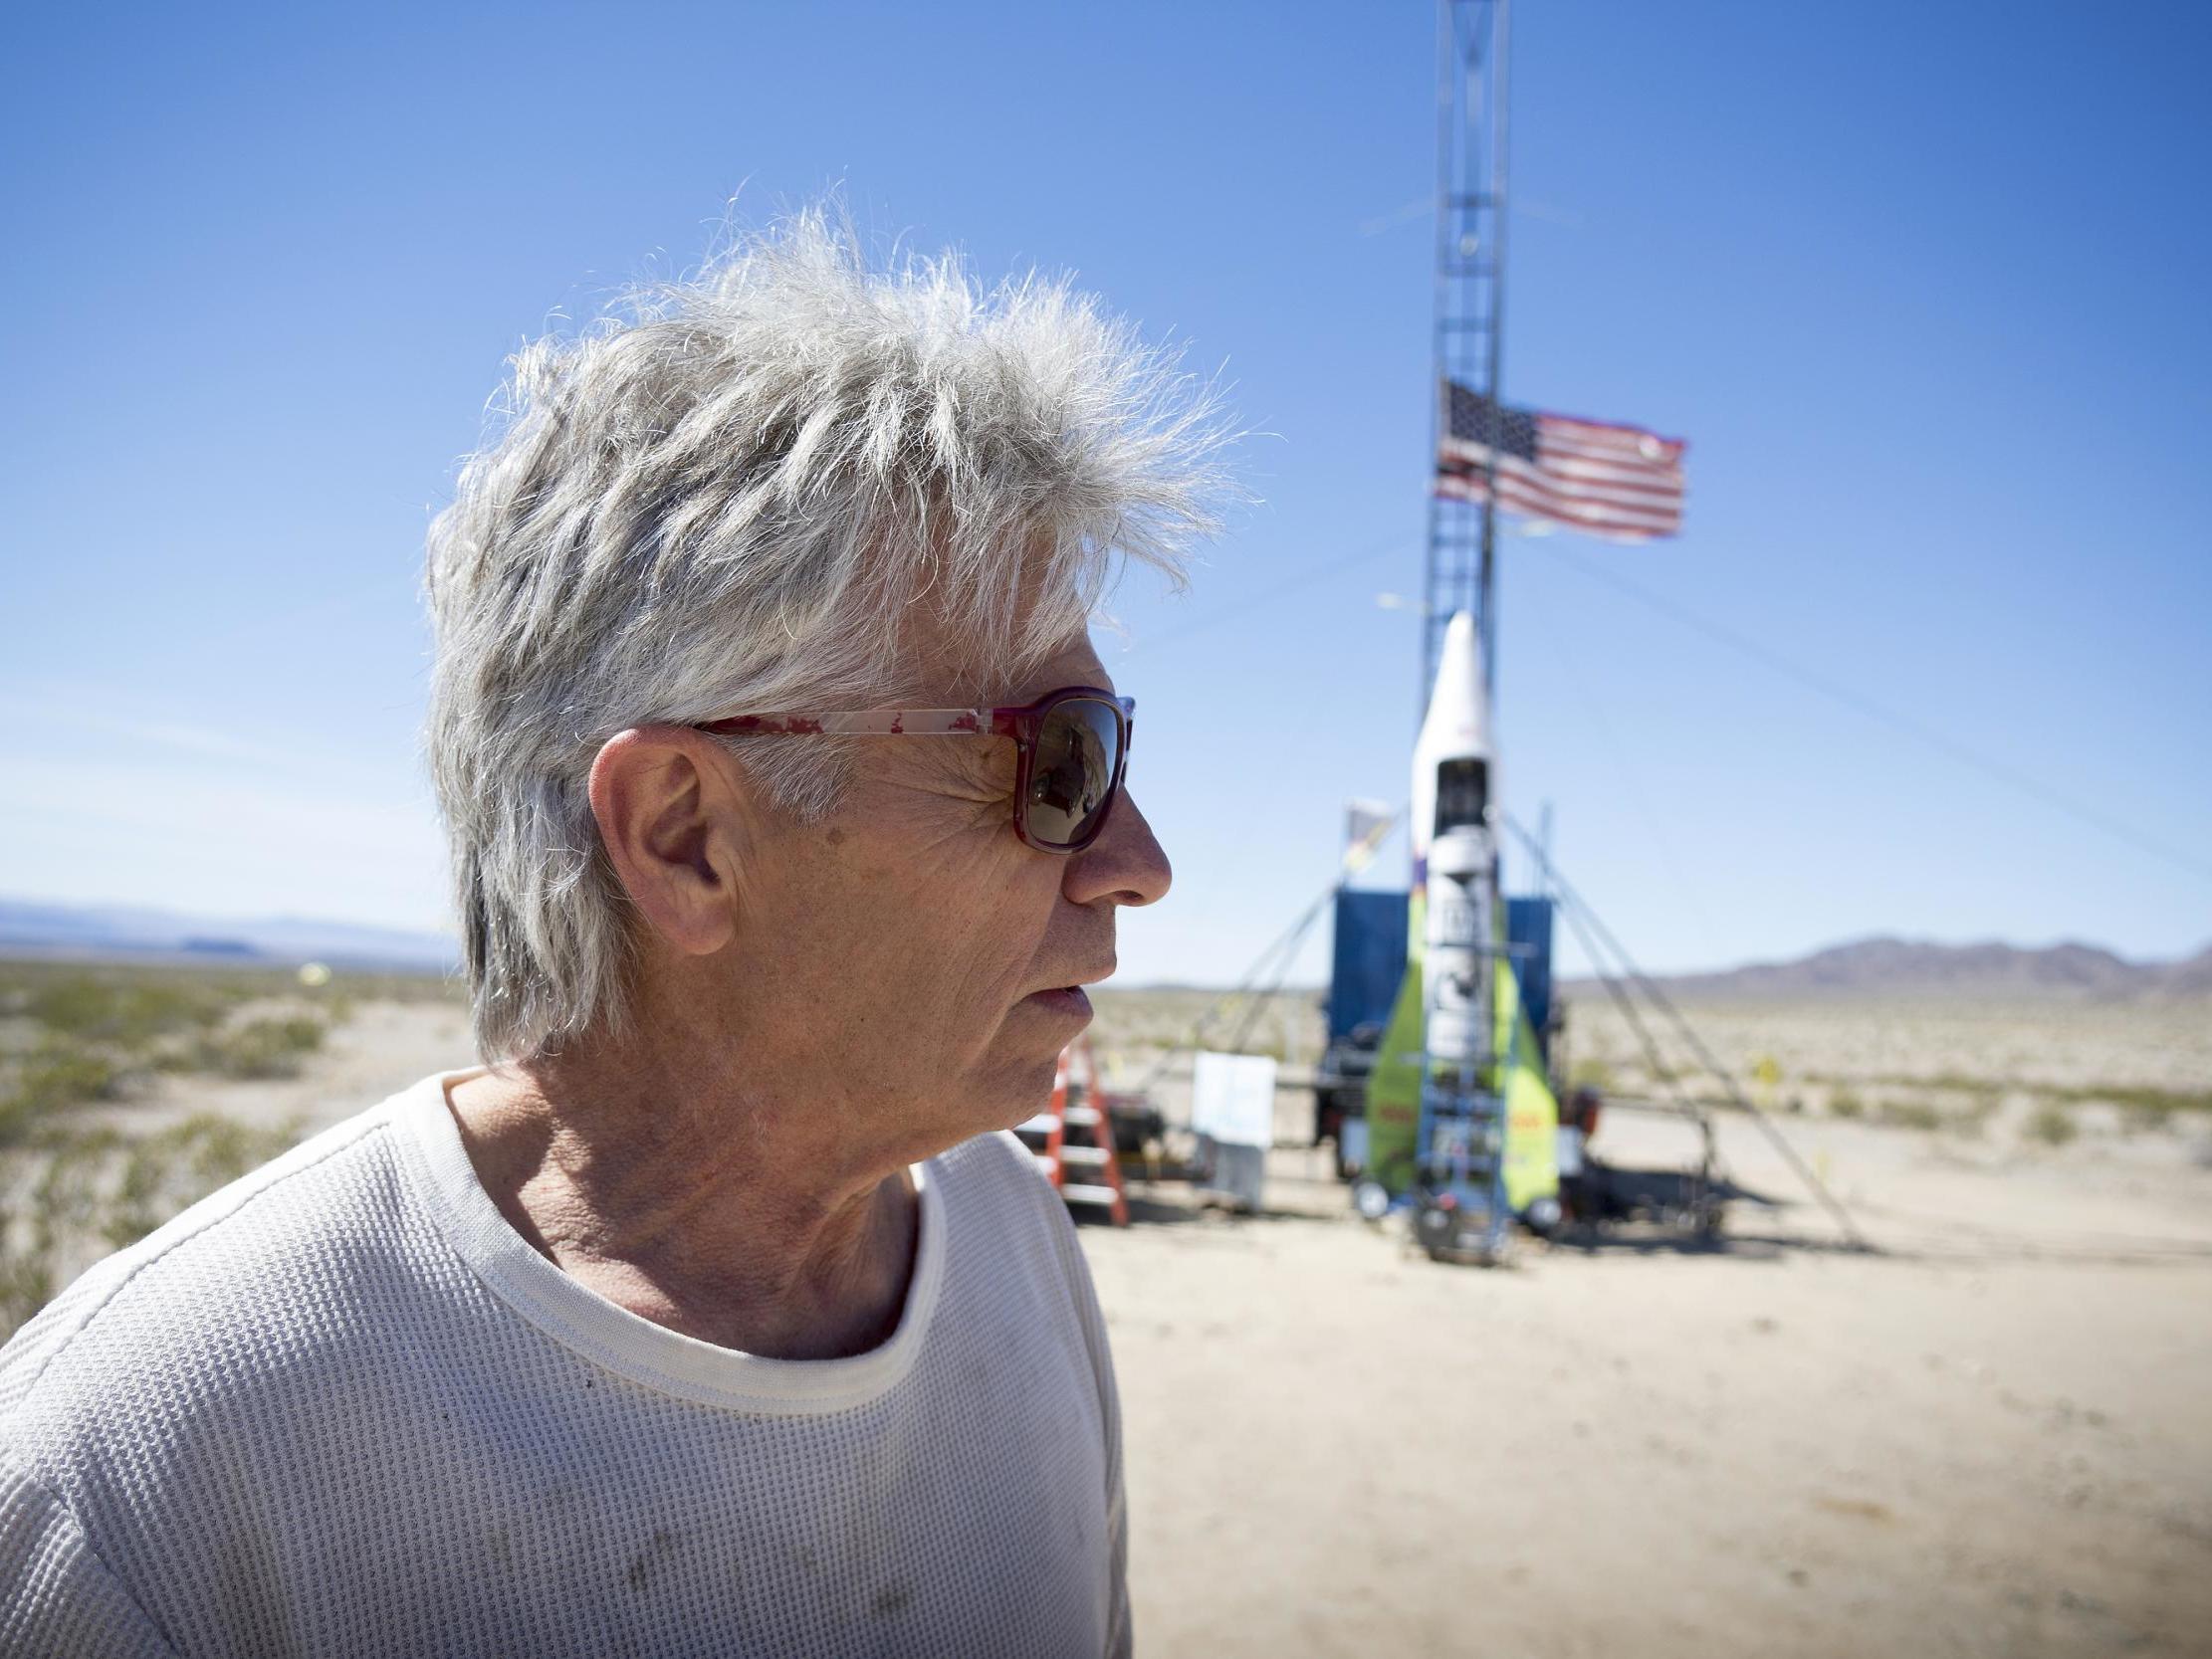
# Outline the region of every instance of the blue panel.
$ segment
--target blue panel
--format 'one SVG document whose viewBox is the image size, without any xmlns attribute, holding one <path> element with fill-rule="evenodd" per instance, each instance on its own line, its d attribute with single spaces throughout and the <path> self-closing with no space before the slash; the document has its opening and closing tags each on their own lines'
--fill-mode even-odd
<svg viewBox="0 0 2212 1659">
<path fill-rule="evenodd" d="M 1337 894 L 1332 976 L 1328 1008 L 1329 1036 L 1336 1039 L 1363 1022 L 1386 1023 L 1407 963 L 1408 896 L 1402 892 L 1346 889 Z M 1506 899 L 1508 942 L 1530 1024 L 1541 1041 L 1549 1023 L 1553 992 L 1552 957 L 1554 902 L 1537 896 Z"/>
<path fill-rule="evenodd" d="M 1405 892 L 1342 889 L 1336 899 L 1332 976 L 1328 1006 L 1328 1030 L 1332 1041 L 1365 1022 L 1386 1023 L 1406 968 L 1409 899 Z"/>
</svg>

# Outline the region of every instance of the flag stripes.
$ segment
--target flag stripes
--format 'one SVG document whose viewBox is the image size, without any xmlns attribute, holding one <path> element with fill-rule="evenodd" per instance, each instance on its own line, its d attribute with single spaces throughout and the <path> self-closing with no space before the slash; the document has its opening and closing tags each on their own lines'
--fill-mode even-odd
<svg viewBox="0 0 2212 1659">
<path fill-rule="evenodd" d="M 1455 382 L 1446 382 L 1435 488 L 1438 496 L 1474 502 L 1486 499 L 1492 470 L 1500 509 L 1616 540 L 1641 541 L 1679 533 L 1685 493 L 1682 459 L 1687 443 L 1631 426 L 1510 408 L 1496 409 L 1482 396 Z"/>
</svg>

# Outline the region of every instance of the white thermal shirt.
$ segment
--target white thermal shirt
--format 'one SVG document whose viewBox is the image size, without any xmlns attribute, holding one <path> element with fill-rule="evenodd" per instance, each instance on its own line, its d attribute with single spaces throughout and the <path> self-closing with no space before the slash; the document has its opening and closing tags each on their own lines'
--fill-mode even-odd
<svg viewBox="0 0 2212 1659">
<path fill-rule="evenodd" d="M 1014 1136 L 986 1134 L 912 1167 L 920 1208 L 916 1262 L 896 1333 L 869 1352 L 826 1360 L 767 1359 L 690 1339 L 617 1308 L 560 1271 L 511 1229 L 474 1175 L 444 1093 L 468 1071 L 435 1074 L 230 1185 L 85 1274 L 0 1350 L 0 1655 L 1068 1655 L 1129 1651 L 1118 1400 L 1103 1322 L 1070 1218 Z"/>
</svg>

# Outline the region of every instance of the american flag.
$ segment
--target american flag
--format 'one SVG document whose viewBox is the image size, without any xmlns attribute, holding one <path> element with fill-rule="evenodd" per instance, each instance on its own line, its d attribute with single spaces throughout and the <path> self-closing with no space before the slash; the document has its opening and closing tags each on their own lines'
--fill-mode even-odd
<svg viewBox="0 0 2212 1659">
<path fill-rule="evenodd" d="M 1490 436 L 1495 412 L 1497 506 L 1507 511 L 1618 541 L 1643 541 L 1679 532 L 1684 499 L 1683 440 L 1663 438 L 1636 427 L 1506 407 L 1498 413 L 1482 395 L 1454 382 L 1445 382 L 1445 420 L 1438 454 L 1437 495 L 1473 502 L 1484 501 Z"/>
</svg>

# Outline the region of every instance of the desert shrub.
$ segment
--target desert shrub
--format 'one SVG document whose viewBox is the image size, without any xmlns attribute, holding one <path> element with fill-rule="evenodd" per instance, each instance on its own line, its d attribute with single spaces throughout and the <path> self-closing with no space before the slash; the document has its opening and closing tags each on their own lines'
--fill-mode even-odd
<svg viewBox="0 0 2212 1659">
<path fill-rule="evenodd" d="M 155 1073 L 188 1073 L 201 1070 L 203 1062 L 203 1048 L 208 1039 L 196 1038 L 188 1042 L 163 1044 L 149 1051 L 145 1060 L 147 1067 Z"/>
<path fill-rule="evenodd" d="M 2109 1086 L 2069 1090 L 2068 1099 L 2106 1102 L 2120 1107 L 2136 1127 L 2158 1127 L 2180 1113 L 2212 1111 L 2212 1093 L 2174 1090 L 2143 1086 Z"/>
<path fill-rule="evenodd" d="M 49 1262 L 58 1245 L 71 1238 L 101 1232 L 104 1213 L 109 1200 L 107 1173 L 112 1154 L 121 1143 L 121 1137 L 111 1128 L 83 1132 L 66 1132 L 42 1138 L 41 1149 L 46 1155 L 46 1164 L 31 1201 L 32 1254 Z"/>
<path fill-rule="evenodd" d="M 82 1037 L 112 1036 L 116 999 L 114 986 L 81 974 L 32 987 L 26 994 L 24 1012 L 50 1031 Z"/>
<path fill-rule="evenodd" d="M 1974 1096 L 1964 1108 L 1950 1118 L 1950 1127 L 1963 1134 L 1977 1137 L 1983 1134 L 1997 1111 L 2001 1097 L 1994 1092 Z"/>
<path fill-rule="evenodd" d="M 1923 1101 L 1894 1101 L 1884 1103 L 1880 1109 L 1880 1116 L 1881 1122 L 1890 1126 L 1926 1132 L 1938 1129 L 1942 1123 L 1942 1116 L 1934 1107 Z"/>
<path fill-rule="evenodd" d="M 1828 1112 L 1831 1117 L 1854 1120 L 1864 1117 L 1866 1111 L 1865 1102 L 1855 1093 L 1847 1089 L 1838 1089 L 1829 1097 Z"/>
<path fill-rule="evenodd" d="M 1922 1081 L 1926 1087 L 1974 1096 L 2002 1094 L 2004 1084 L 1989 1079 L 1946 1070 Z"/>
<path fill-rule="evenodd" d="M 2070 1113 L 2063 1106 L 2048 1104 L 2039 1109 L 2028 1122 L 2025 1132 L 2034 1140 L 2052 1146 L 2064 1145 L 2077 1138 L 2079 1131 Z"/>
<path fill-rule="evenodd" d="M 51 1262 L 35 1255 L 11 1250 L 0 1250 L 0 1334 L 10 1334 L 50 1301 L 56 1289 Z"/>
<path fill-rule="evenodd" d="M 79 1133 L 41 1129 L 31 1154 L 46 1160 L 37 1180 L 26 1195 L 21 1216 L 4 1218 L 21 1224 L 0 1226 L 0 1338 L 37 1312 L 59 1288 L 59 1260 L 62 1247 L 72 1239 L 98 1235 L 104 1196 L 104 1164 L 117 1138 L 111 1129 Z M 15 1169 L 0 1164 L 0 1178 L 13 1179 Z"/>
<path fill-rule="evenodd" d="M 197 1053 L 197 1068 L 240 1079 L 292 1078 L 301 1071 L 304 1057 L 321 1047 L 327 1031 L 324 1021 L 311 1015 L 256 1018 L 202 1040 Z"/>
<path fill-rule="evenodd" d="M 90 1042 L 112 1043 L 135 1049 L 169 1032 L 204 1028 L 216 1022 L 239 992 L 212 981 L 135 978 L 118 980 L 77 974 L 33 987 L 24 1010 L 51 1032 Z"/>
<path fill-rule="evenodd" d="M 250 988 L 241 982 L 140 973 L 124 975 L 78 972 L 34 976 L 11 984 L 8 1002 L 37 1027 L 37 1042 L 17 1062 L 13 1082 L 0 1102 L 0 1141 L 20 1140 L 43 1115 L 79 1103 L 119 1097 L 128 1079 L 147 1070 L 191 1069 L 198 1064 L 199 1047 Z"/>
<path fill-rule="evenodd" d="M 0 1103 L 0 1144 L 22 1140 L 45 1114 L 79 1103 L 113 1098 L 120 1090 L 122 1071 L 105 1054 L 48 1036 L 20 1063 L 12 1086 Z"/>
</svg>

